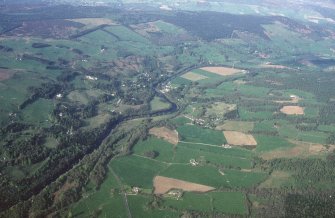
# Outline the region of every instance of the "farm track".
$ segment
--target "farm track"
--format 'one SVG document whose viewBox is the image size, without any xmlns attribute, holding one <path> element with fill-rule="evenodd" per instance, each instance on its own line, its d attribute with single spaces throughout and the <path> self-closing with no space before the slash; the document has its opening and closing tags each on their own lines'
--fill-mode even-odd
<svg viewBox="0 0 335 218">
<path fill-rule="evenodd" d="M 167 164 L 168 166 L 175 165 L 190 165 L 187 163 L 174 163 L 162 161 L 154 159 L 140 155 L 136 154 L 133 154 L 133 156 L 135 156 L 146 159 L 161 163 Z"/>
<path fill-rule="evenodd" d="M 222 146 L 210 144 L 202 143 L 193 142 L 179 141 L 180 143 L 189 144 L 195 144 L 208 146 L 212 147 L 216 147 L 224 149 Z M 247 158 L 243 157 L 238 157 L 236 158 L 247 160 Z M 225 156 L 227 155 L 222 155 Z"/>
<path fill-rule="evenodd" d="M 196 144 L 209 146 L 214 147 L 218 147 L 222 148 L 222 146 L 210 144 L 202 143 L 193 142 L 179 141 L 180 143 L 191 144 Z"/>
<path fill-rule="evenodd" d="M 132 218 L 132 215 L 130 210 L 128 201 L 126 193 L 123 189 L 122 187 L 122 183 L 119 177 L 118 176 L 110 166 L 109 169 L 112 173 L 118 184 L 119 185 L 122 192 L 122 194 L 124 205 L 127 211 L 128 218 Z"/>
</svg>

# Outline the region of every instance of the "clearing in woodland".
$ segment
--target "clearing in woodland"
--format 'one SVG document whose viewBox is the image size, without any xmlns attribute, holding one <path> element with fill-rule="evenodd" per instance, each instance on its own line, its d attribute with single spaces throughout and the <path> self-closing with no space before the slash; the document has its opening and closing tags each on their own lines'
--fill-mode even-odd
<svg viewBox="0 0 335 218">
<path fill-rule="evenodd" d="M 70 19 L 70 21 L 78 22 L 79 23 L 90 26 L 108 25 L 115 25 L 115 21 L 114 23 L 111 19 L 105 18 L 82 18 L 78 19 Z"/>
<path fill-rule="evenodd" d="M 292 158 L 297 157 L 306 158 L 312 156 L 319 155 L 323 155 L 331 152 L 335 150 L 335 145 L 328 145 L 328 148 L 323 145 L 315 143 L 314 143 L 292 140 L 289 141 L 297 146 L 294 147 L 285 149 L 280 149 L 267 152 L 265 152 L 260 155 L 263 159 L 268 160 L 279 158 Z"/>
<path fill-rule="evenodd" d="M 285 106 L 281 108 L 280 111 L 285 114 L 290 115 L 304 115 L 304 108 L 299 106 Z"/>
<path fill-rule="evenodd" d="M 280 186 L 288 184 L 291 182 L 290 177 L 291 177 L 290 173 L 283 171 L 273 171 L 269 177 L 262 183 L 260 185 L 261 188 L 268 188 L 275 187 L 279 188 Z"/>
<path fill-rule="evenodd" d="M 205 114 L 206 117 L 215 116 L 224 116 L 225 114 L 234 110 L 236 110 L 236 104 L 228 104 L 224 102 L 215 102 L 212 104 L 207 106 Z"/>
<path fill-rule="evenodd" d="M 202 70 L 219 75 L 224 76 L 228 76 L 233 75 L 238 73 L 242 73 L 245 72 L 244 70 L 240 69 L 224 67 L 201 67 L 203 68 L 199 68 Z"/>
<path fill-rule="evenodd" d="M 243 132 L 231 131 L 224 131 L 224 135 L 228 143 L 228 144 L 235 145 L 239 145 L 243 146 L 246 145 L 253 146 L 257 145 L 257 143 L 253 136 L 249 134 L 241 133 Z"/>
<path fill-rule="evenodd" d="M 175 130 L 171 130 L 166 127 L 156 127 L 149 130 L 149 132 L 150 134 L 162 139 L 170 143 L 175 145 L 178 144 L 179 139 L 178 138 L 178 132 Z"/>
<path fill-rule="evenodd" d="M 214 190 L 216 188 L 208 186 L 195 183 L 188 182 L 181 180 L 166 177 L 160 176 L 156 176 L 153 181 L 154 185 L 154 193 L 157 194 L 164 194 L 170 190 L 173 189 L 180 189 L 184 191 L 195 192 L 206 192 Z"/>
</svg>

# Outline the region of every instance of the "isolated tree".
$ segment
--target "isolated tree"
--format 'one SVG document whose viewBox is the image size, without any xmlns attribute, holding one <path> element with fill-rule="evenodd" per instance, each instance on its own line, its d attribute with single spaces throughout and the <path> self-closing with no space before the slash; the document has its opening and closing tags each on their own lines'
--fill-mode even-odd
<svg viewBox="0 0 335 218">
<path fill-rule="evenodd" d="M 148 151 L 144 153 L 144 157 L 145 155 L 146 157 L 154 159 L 158 156 L 159 156 L 159 152 L 154 150 L 150 151 Z"/>
</svg>

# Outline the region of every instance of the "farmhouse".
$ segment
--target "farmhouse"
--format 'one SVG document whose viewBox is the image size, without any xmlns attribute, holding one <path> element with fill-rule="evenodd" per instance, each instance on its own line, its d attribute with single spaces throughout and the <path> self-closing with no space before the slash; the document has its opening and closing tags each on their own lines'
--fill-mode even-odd
<svg viewBox="0 0 335 218">
<path fill-rule="evenodd" d="M 89 76 L 85 76 L 86 79 L 95 81 L 99 79 L 97 77 Z"/>
<path fill-rule="evenodd" d="M 190 161 L 189 161 L 192 166 L 198 166 L 199 165 L 199 161 L 198 163 L 195 159 L 190 159 Z"/>
<path fill-rule="evenodd" d="M 59 94 L 56 95 L 56 98 L 62 98 L 63 96 L 63 95 L 59 93 Z"/>
<path fill-rule="evenodd" d="M 140 193 L 141 189 L 138 187 L 132 187 L 132 191 L 135 195 L 136 194 Z"/>
<path fill-rule="evenodd" d="M 226 149 L 229 149 L 233 147 L 229 144 L 222 144 L 222 147 Z"/>
<path fill-rule="evenodd" d="M 181 197 L 182 197 L 183 193 L 181 190 L 172 190 L 170 191 L 166 194 L 172 197 L 174 197 L 178 199 Z"/>
<path fill-rule="evenodd" d="M 221 169 L 219 169 L 219 173 L 223 176 L 225 175 L 223 170 Z"/>
</svg>

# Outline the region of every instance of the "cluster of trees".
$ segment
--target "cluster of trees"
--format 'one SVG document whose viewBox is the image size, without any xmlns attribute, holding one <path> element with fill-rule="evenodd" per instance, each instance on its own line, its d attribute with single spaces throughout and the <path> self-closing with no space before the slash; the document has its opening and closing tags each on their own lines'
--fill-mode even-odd
<svg viewBox="0 0 335 218">
<path fill-rule="evenodd" d="M 84 30 L 77 33 L 73 35 L 69 36 L 69 39 L 75 39 L 79 38 L 88 34 L 96 31 L 100 29 L 104 29 L 102 28 L 109 26 L 105 24 L 101 24 L 103 25 L 99 25 L 99 26 Z"/>
<path fill-rule="evenodd" d="M 12 124 L 1 130 L 2 133 L 12 140 L 8 140 L 8 153 L 10 159 L 7 163 L 17 166 L 19 163 L 23 166 L 28 167 L 32 164 L 44 161 L 40 168 L 32 174 L 13 183 L 10 178 L 4 179 L 2 184 L 4 188 L 0 190 L 0 198 L 4 200 L 6 195 L 11 195 L 2 206 L 5 208 L 16 203 L 20 200 L 29 198 L 33 194 L 37 193 L 44 187 L 63 173 L 67 171 L 84 156 L 89 154 L 100 145 L 102 141 L 118 123 L 125 119 L 132 119 L 133 117 L 142 116 L 150 112 L 149 104 L 145 104 L 141 110 L 127 111 L 122 117 L 116 114 L 104 124 L 94 129 L 87 130 L 83 131 L 80 127 L 84 125 L 84 119 L 97 115 L 97 105 L 104 102 L 112 101 L 115 97 L 110 94 L 105 94 L 83 106 L 68 102 L 57 103 L 51 115 L 52 120 L 55 124 L 50 127 L 39 130 L 40 135 L 25 136 L 22 140 L 18 138 L 16 139 L 14 134 L 31 127 L 18 123 Z M 35 100 L 39 97 L 48 98 L 52 98 L 57 93 L 70 91 L 72 87 L 68 84 L 80 73 L 69 71 L 65 71 L 57 78 L 58 82 L 42 84 L 40 87 L 32 87 L 28 89 L 34 97 L 29 99 Z M 98 187 L 102 182 L 106 173 L 106 164 L 111 154 L 121 151 L 114 150 L 115 148 L 110 147 L 110 155 L 97 163 L 86 176 Z M 126 145 L 126 153 L 131 152 L 131 147 L 142 137 L 146 137 L 146 130 L 138 129 L 132 133 L 127 132 L 128 140 L 123 144 Z M 63 206 L 70 202 L 77 200 L 80 196 L 81 188 L 76 189 L 66 192 L 60 200 L 59 207 Z M 151 60 L 146 60 L 146 71 L 156 74 L 159 71 L 155 71 L 156 63 Z M 57 139 L 57 145 L 53 148 L 48 148 L 44 145 L 46 137 L 51 137 Z M 142 93 L 138 92 L 137 94 L 148 96 L 146 101 L 150 102 L 150 96 L 154 94 L 154 88 L 149 88 L 144 90 L 153 94 Z M 51 203 L 40 199 L 38 202 L 42 205 Z M 129 94 L 135 91 L 124 89 L 123 94 Z M 119 86 L 119 82 L 111 83 L 113 87 Z M 51 192 L 46 199 L 52 199 Z M 151 82 L 148 87 L 152 87 Z M 25 210 L 23 206 L 20 210 Z M 100 84 L 109 84 L 101 82 Z M 113 143 L 113 147 L 117 145 Z"/>
<path fill-rule="evenodd" d="M 335 107 L 335 102 L 328 102 L 326 106 L 321 107 L 319 112 L 320 122 L 322 124 L 335 124 L 335 113 L 334 115 Z"/>
<path fill-rule="evenodd" d="M 52 61 L 42 58 L 29 54 L 23 54 L 22 57 L 22 59 L 31 60 L 39 62 L 44 65 L 55 65 L 55 63 L 56 62 Z"/>
<path fill-rule="evenodd" d="M 36 194 L 44 187 L 63 173 L 68 171 L 73 165 L 85 155 L 91 153 L 102 141 L 110 132 L 110 131 L 119 121 L 119 117 L 112 117 L 108 122 L 94 129 L 84 131 L 78 130 L 73 132 L 73 134 L 68 134 L 63 132 L 53 136 L 57 139 L 58 143 L 57 147 L 53 149 L 46 147 L 43 142 L 44 137 L 39 135 L 33 135 L 30 137 L 27 136 L 11 141 L 10 145 L 11 145 L 7 152 L 11 159 L 7 163 L 16 165 L 20 164 L 28 168 L 31 164 L 40 162 L 44 160 L 43 165 L 35 172 L 33 174 L 16 181 L 8 178 L 0 190 L 0 200 L 5 203 L 2 206 L 6 208 L 8 205 L 12 205 L 20 200 L 29 198 L 32 194 Z M 44 132 L 54 130 L 56 131 L 47 134 L 54 134 L 67 129 L 44 129 Z M 8 192 L 14 192 L 9 195 Z M 96 175 L 100 175 L 98 172 Z"/>
<path fill-rule="evenodd" d="M 34 102 L 40 98 L 44 98 L 48 99 L 52 98 L 64 88 L 60 85 L 56 83 L 50 82 L 47 83 L 43 83 L 40 87 L 29 87 L 28 90 L 30 94 L 30 97 L 20 104 L 18 108 L 21 110 L 23 109 L 30 104 L 34 103 Z"/>
<path fill-rule="evenodd" d="M 261 167 L 262 169 L 266 169 L 270 171 L 270 172 L 274 170 L 279 170 L 293 172 L 293 177 L 298 181 L 296 182 L 304 183 L 304 181 L 311 181 L 311 187 L 317 182 L 335 182 L 335 153 L 331 153 L 326 160 L 313 158 L 305 159 L 291 159 L 281 158 L 267 161 L 260 159 L 255 158 L 254 161 L 255 166 Z"/>
<path fill-rule="evenodd" d="M 24 5 L 16 4 L 15 11 L 11 11 L 13 8 L 7 8 L 9 9 L 8 13 L 2 13 L 0 16 L 0 23 L 1 29 L 0 34 L 4 34 L 9 32 L 14 29 L 20 27 L 24 21 L 35 21 L 48 20 L 69 19 L 99 17 L 103 14 L 116 14 L 121 12 L 117 8 L 113 7 L 95 7 L 81 6 L 59 5 L 50 5 L 47 7 L 39 7 L 32 10 L 25 8 Z M 26 13 L 27 9 L 31 13 Z M 22 13 L 17 14 L 18 10 Z"/>
<path fill-rule="evenodd" d="M 38 188 L 49 183 L 48 188 L 42 190 L 36 195 L 32 197 L 28 200 L 22 201 L 15 205 L 11 210 L 6 210 L 2 215 L 6 217 L 27 217 L 33 214 L 37 217 L 44 217 L 50 214 L 58 215 L 72 203 L 78 201 L 82 196 L 87 194 L 90 190 L 88 184 L 94 184 L 96 189 L 99 189 L 101 183 L 104 181 L 107 170 L 107 165 L 111 158 L 116 155 L 122 153 L 125 155 L 129 153 L 132 147 L 137 141 L 146 137 L 147 131 L 147 127 L 145 124 L 143 128 L 139 128 L 135 127 L 125 131 L 121 129 L 117 130 L 106 138 L 105 142 L 98 147 L 94 151 L 84 150 L 77 155 L 73 154 L 87 145 L 82 143 L 92 143 L 92 141 L 83 137 L 88 137 L 89 132 L 84 132 L 74 137 L 78 139 L 70 142 L 77 145 L 67 147 L 60 151 L 56 151 L 51 154 L 47 164 L 40 169 L 37 175 L 33 177 L 27 178 L 20 183 L 26 185 L 25 189 L 32 186 Z M 73 161 L 78 161 L 84 154 L 86 154 L 82 160 L 71 169 L 61 171 L 66 173 L 59 177 L 59 166 L 67 168 L 73 165 Z M 43 182 L 43 185 L 40 183 L 49 176 L 53 178 Z M 5 196 L 1 189 L 1 198 Z M 22 196 L 22 192 L 15 197 Z M 77 138 L 85 138 L 82 140 Z M 58 164 L 54 164 L 57 160 Z"/>
<path fill-rule="evenodd" d="M 144 157 L 145 156 L 149 158 L 154 159 L 159 156 L 159 152 L 155 150 L 150 150 L 152 151 L 147 151 L 144 153 Z"/>
<path fill-rule="evenodd" d="M 253 188 L 248 190 L 244 190 L 247 194 L 247 198 L 250 211 L 253 217 L 334 217 L 335 211 L 332 205 L 334 205 L 334 191 L 332 190 L 304 189 L 288 188 Z M 253 205 L 254 200 L 250 198 L 251 194 L 259 204 L 261 201 L 261 205 Z"/>
<path fill-rule="evenodd" d="M 79 74 L 80 76 L 80 73 L 76 71 L 71 71 L 65 70 L 67 71 L 63 71 L 57 78 L 57 80 L 64 83 L 69 82 L 70 82 L 75 79 Z"/>
<path fill-rule="evenodd" d="M 22 132 L 24 130 L 28 129 L 31 125 L 21 122 L 13 122 L 1 128 L 0 129 L 0 133 L 3 135 L 11 133 Z"/>
<path fill-rule="evenodd" d="M 12 52 L 13 50 L 14 49 L 7 46 L 0 45 L 0 51 L 8 52 Z"/>
<path fill-rule="evenodd" d="M 151 22 L 159 20 L 159 15 L 156 13 L 155 12 L 143 14 L 143 11 L 139 12 L 132 11 L 128 11 L 126 12 L 120 13 L 120 15 L 117 19 L 117 21 L 123 24 L 123 25 L 128 26 L 135 24 Z"/>
<path fill-rule="evenodd" d="M 285 217 L 299 217 L 303 218 L 308 217 L 335 217 L 335 207 L 334 209 L 335 202 L 335 197 L 334 197 L 335 192 L 329 192 L 331 193 L 311 194 L 313 193 L 307 194 L 288 194 L 285 199 L 285 203 L 284 207 L 285 211 Z"/>
<path fill-rule="evenodd" d="M 11 135 L 4 139 L 4 144 L 3 148 L 9 160 L 5 162 L 8 166 L 12 165 L 28 165 L 32 164 L 37 163 L 43 160 L 47 157 L 49 153 L 49 149 L 46 148 L 43 144 L 45 140 L 45 135 L 42 133 L 37 133 L 30 135 L 25 135 L 21 138 L 19 134 Z"/>
<path fill-rule="evenodd" d="M 51 47 L 51 45 L 46 43 L 33 43 L 32 46 L 34 48 L 42 48 Z"/>
</svg>

